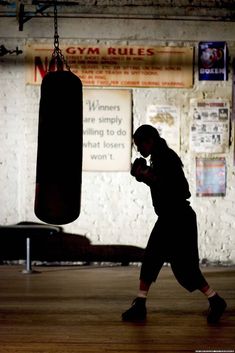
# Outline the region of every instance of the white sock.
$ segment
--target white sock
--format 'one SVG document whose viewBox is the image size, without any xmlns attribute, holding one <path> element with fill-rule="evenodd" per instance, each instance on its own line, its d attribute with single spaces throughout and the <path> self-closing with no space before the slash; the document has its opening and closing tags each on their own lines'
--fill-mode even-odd
<svg viewBox="0 0 235 353">
<path fill-rule="evenodd" d="M 145 298 L 146 300 L 148 293 L 148 291 L 140 290 L 139 289 L 138 297 L 141 298 Z"/>
<path fill-rule="evenodd" d="M 211 288 L 210 288 L 205 292 L 204 293 L 207 297 L 208 299 L 214 296 L 215 294 L 216 296 L 216 292 Z"/>
</svg>

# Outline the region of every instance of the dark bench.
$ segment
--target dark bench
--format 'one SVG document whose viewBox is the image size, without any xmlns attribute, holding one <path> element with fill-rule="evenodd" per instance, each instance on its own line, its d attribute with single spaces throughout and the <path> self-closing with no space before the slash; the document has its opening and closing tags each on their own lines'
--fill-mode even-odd
<svg viewBox="0 0 235 353">
<path fill-rule="evenodd" d="M 6 238 L 12 247 L 16 247 L 23 238 L 26 246 L 26 255 L 25 268 L 22 273 L 28 274 L 33 273 L 31 261 L 31 239 L 46 237 L 55 235 L 61 232 L 61 227 L 52 226 L 48 225 L 34 223 L 26 222 L 22 222 L 15 225 L 0 226 L 0 236 Z M 2 246 L 0 252 L 5 250 Z M 6 255 L 1 254 L 3 258 Z M 15 249 L 18 250 L 20 249 Z"/>
<path fill-rule="evenodd" d="M 28 222 L 21 222 L 17 224 L 6 226 L 0 226 L 0 262 L 17 260 L 26 258 L 26 267 L 23 272 L 26 273 L 33 273 L 30 259 L 48 264 L 52 263 L 57 264 L 63 262 L 80 262 L 84 264 L 101 263 L 120 263 L 123 265 L 129 265 L 129 263 L 136 263 L 142 261 L 144 250 L 139 247 L 131 245 L 93 245 L 87 237 L 79 234 L 72 234 L 64 232 L 62 227 L 49 225 L 40 223 Z"/>
</svg>

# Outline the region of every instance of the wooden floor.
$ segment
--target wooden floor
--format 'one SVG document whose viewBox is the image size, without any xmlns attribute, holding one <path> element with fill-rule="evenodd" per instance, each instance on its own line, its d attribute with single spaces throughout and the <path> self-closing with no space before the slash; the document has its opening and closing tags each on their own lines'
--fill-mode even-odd
<svg viewBox="0 0 235 353">
<path fill-rule="evenodd" d="M 206 321 L 207 301 L 200 292 L 189 293 L 179 286 L 168 267 L 163 268 L 158 281 L 151 289 L 148 302 L 148 321 L 144 324 L 123 323 L 120 318 L 122 312 L 128 308 L 137 291 L 138 283 L 139 267 L 133 267 L 38 267 L 41 273 L 30 275 L 22 275 L 20 266 L 0 266 L 0 353 L 139 353 L 214 352 L 234 352 L 235 348 L 235 268 L 203 268 L 206 277 L 211 284 L 220 294 L 226 298 L 228 308 L 221 321 L 217 326 L 208 326 Z"/>
</svg>

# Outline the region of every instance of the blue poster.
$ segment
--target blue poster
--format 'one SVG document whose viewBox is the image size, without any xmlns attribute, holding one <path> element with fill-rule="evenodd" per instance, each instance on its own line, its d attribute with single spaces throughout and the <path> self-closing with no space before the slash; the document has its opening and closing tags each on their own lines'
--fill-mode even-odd
<svg viewBox="0 0 235 353">
<path fill-rule="evenodd" d="M 225 196 L 226 192 L 226 163 L 224 157 L 216 158 L 201 158 L 197 157 L 196 160 L 196 196 Z"/>
<path fill-rule="evenodd" d="M 205 80 L 224 81 L 228 79 L 228 53 L 227 46 L 226 42 L 199 42 L 198 59 L 198 64 L 199 80 Z"/>
</svg>

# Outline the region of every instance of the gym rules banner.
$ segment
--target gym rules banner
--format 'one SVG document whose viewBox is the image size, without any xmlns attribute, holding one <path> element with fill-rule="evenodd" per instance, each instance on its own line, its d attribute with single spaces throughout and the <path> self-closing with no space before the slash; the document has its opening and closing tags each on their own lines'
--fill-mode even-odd
<svg viewBox="0 0 235 353">
<path fill-rule="evenodd" d="M 188 88 L 193 86 L 193 55 L 194 51 L 193 47 L 178 47 L 116 46 L 109 46 L 105 45 L 101 46 L 95 45 L 65 45 L 61 44 L 61 49 L 64 56 L 73 73 L 79 76 L 84 86 L 109 87 L 165 87 Z M 40 84 L 42 79 L 48 70 L 51 57 L 53 50 L 52 46 L 47 44 L 28 44 L 26 48 L 27 76 L 26 80 L 28 84 Z"/>
</svg>

